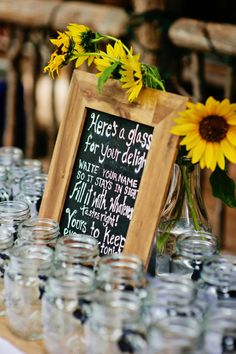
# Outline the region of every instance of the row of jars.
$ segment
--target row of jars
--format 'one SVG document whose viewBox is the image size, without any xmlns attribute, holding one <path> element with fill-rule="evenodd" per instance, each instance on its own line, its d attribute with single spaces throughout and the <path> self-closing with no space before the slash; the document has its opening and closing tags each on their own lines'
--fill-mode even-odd
<svg viewBox="0 0 236 354">
<path fill-rule="evenodd" d="M 24 159 L 18 148 L 0 148 L 0 166 L 4 171 L 9 192 L 8 197 L 0 203 L 0 268 L 2 279 L 2 315 L 6 315 L 10 328 L 16 335 L 29 339 L 43 338 L 48 353 L 83 353 L 90 354 L 131 353 L 162 354 L 198 353 L 211 354 L 236 352 L 235 317 L 235 295 L 236 287 L 235 266 L 236 262 L 234 257 L 220 255 L 218 242 L 211 233 L 186 233 L 178 236 L 174 252 L 167 255 L 156 254 L 155 263 L 155 277 L 151 278 L 144 272 L 142 262 L 135 256 L 124 258 L 121 254 L 99 259 L 97 245 L 93 247 L 92 253 L 87 254 L 95 240 L 84 235 L 81 248 L 81 237 L 77 235 L 61 236 L 56 221 L 36 218 L 46 178 L 38 166 L 32 174 L 32 164 L 41 165 L 36 161 Z M 43 177 L 37 185 L 35 176 Z M 35 188 L 38 184 L 38 191 L 35 195 Z"/>
<path fill-rule="evenodd" d="M 195 271 L 182 273 L 177 266 L 174 273 L 164 273 L 153 278 L 146 276 L 142 262 L 137 256 L 117 254 L 100 258 L 96 239 L 86 235 L 77 235 L 59 236 L 59 224 L 52 220 L 36 218 L 31 218 L 19 225 L 14 240 L 5 249 L 1 248 L 2 293 L 2 315 L 5 313 L 10 328 L 17 335 L 29 340 L 43 338 L 46 350 L 51 354 L 62 353 L 66 354 L 77 353 L 95 354 L 126 353 L 158 354 L 181 353 L 202 353 L 211 354 L 236 352 L 236 257 L 216 254 L 201 259 L 201 268 L 197 277 L 191 277 Z M 2 225 L 0 236 L 2 240 L 12 233 Z M 191 260 L 186 256 L 184 260 L 189 267 Z M 200 234 L 200 239 L 207 239 L 207 235 Z"/>
<path fill-rule="evenodd" d="M 25 201 L 30 207 L 31 216 L 37 216 L 47 180 L 47 174 L 43 170 L 43 166 L 41 160 L 35 159 L 24 158 L 23 151 L 17 147 L 0 147 L 0 201 L 9 201 L 14 200 Z"/>
</svg>

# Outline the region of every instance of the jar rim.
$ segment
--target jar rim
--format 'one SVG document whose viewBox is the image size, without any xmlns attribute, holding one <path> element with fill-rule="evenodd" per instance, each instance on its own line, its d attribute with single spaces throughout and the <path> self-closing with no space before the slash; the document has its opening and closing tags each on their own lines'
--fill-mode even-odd
<svg viewBox="0 0 236 354">
<path fill-rule="evenodd" d="M 98 242 L 95 238 L 89 235 L 83 234 L 75 234 L 71 235 L 63 235 L 58 238 L 56 243 L 55 250 L 57 252 L 62 252 L 66 253 L 71 252 L 71 255 L 75 254 L 78 250 L 79 249 L 81 255 L 86 254 L 89 250 L 89 253 L 94 255 L 98 255 L 99 251 Z"/>
<path fill-rule="evenodd" d="M 34 216 L 32 217 L 31 217 L 22 222 L 19 226 L 18 232 L 23 232 L 24 228 L 29 229 L 30 229 L 37 234 L 46 233 L 58 233 L 59 235 L 59 225 L 58 221 L 54 220 L 54 219 L 38 217 L 39 216 Z"/>
<path fill-rule="evenodd" d="M 201 278 L 206 281 L 210 283 L 216 284 L 220 286 L 228 286 L 232 281 L 232 277 L 234 278 L 236 283 L 236 256 L 228 254 L 222 255 L 223 254 L 219 254 L 210 257 L 204 260 L 201 273 Z"/>
<path fill-rule="evenodd" d="M 13 200 L 11 201 L 1 201 L 0 204 L 0 219 L 1 217 L 6 218 L 14 218 L 16 221 L 19 217 L 20 219 L 25 216 L 31 217 L 30 216 L 30 210 L 29 206 L 26 202 L 18 200 Z"/>
<path fill-rule="evenodd" d="M 95 276 L 94 271 L 83 266 L 79 266 L 75 268 L 61 268 L 53 269 L 48 279 L 48 286 L 53 292 L 62 294 L 66 294 L 73 297 L 75 294 L 80 295 L 89 293 L 94 292 L 95 288 Z"/>
</svg>

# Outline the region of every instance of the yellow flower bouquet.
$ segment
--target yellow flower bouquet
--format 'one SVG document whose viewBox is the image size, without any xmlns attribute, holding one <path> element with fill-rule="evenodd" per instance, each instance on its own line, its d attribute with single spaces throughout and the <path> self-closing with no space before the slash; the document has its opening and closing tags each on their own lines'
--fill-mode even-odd
<svg viewBox="0 0 236 354">
<path fill-rule="evenodd" d="M 83 25 L 69 24 L 65 32 L 58 32 L 58 39 L 51 39 L 52 44 L 54 44 L 56 48 L 52 54 L 49 63 L 44 69 L 45 72 L 49 72 L 54 79 L 54 72 L 59 75 L 59 69 L 72 61 L 76 62 L 74 67 L 79 68 L 86 60 L 89 66 L 94 63 L 98 72 L 98 91 L 101 92 L 103 84 L 110 78 L 116 79 L 121 82 L 122 88 L 126 89 L 128 96 L 128 100 L 131 102 L 137 98 L 143 86 L 149 87 L 157 89 L 165 90 L 164 85 L 160 77 L 159 71 L 156 67 L 144 64 L 139 62 L 140 54 L 134 55 L 132 48 L 129 49 L 122 41 L 111 36 L 103 35 L 97 32 L 94 32 L 89 28 Z M 106 49 L 103 51 L 104 45 Z"/>
<path fill-rule="evenodd" d="M 210 96 L 205 103 L 196 103 L 188 102 L 185 111 L 179 112 L 172 129 L 170 133 L 180 136 L 180 148 L 177 163 L 181 164 L 187 158 L 191 165 L 199 163 L 201 169 L 208 168 L 212 171 L 210 179 L 213 195 L 221 200 L 230 207 L 236 207 L 235 188 L 235 182 L 228 176 L 226 160 L 236 164 L 236 104 L 231 104 L 228 99 L 218 101 Z M 135 101 L 143 87 L 165 90 L 165 88 L 157 67 L 141 63 L 139 54 L 133 54 L 132 48 L 128 48 L 122 41 L 116 38 L 98 33 L 83 25 L 69 24 L 65 32 L 58 32 L 58 37 L 50 42 L 56 47 L 44 71 L 49 73 L 54 79 L 54 73 L 59 74 L 59 69 L 70 62 L 74 62 L 77 69 L 86 61 L 89 66 L 94 64 L 97 71 L 99 94 L 103 86 L 109 78 L 119 80 L 122 88 L 126 90 L 129 102 Z M 191 195 L 188 201 L 191 205 Z M 194 219 L 194 209 L 191 215 Z"/>
</svg>

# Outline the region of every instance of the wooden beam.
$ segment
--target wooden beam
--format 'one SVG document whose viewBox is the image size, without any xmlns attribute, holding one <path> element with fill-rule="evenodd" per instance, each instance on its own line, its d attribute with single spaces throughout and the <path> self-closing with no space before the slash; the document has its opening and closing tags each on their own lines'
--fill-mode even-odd
<svg viewBox="0 0 236 354">
<path fill-rule="evenodd" d="M 183 48 L 187 48 L 191 50 L 195 50 L 209 52 L 213 50 L 219 53 L 232 56 L 236 55 L 236 25 L 230 24 L 205 22 L 193 19 L 185 18 L 180 18 L 174 22 L 170 28 L 169 33 L 169 38 L 171 39 L 172 43 L 179 47 Z"/>
<path fill-rule="evenodd" d="M 147 64 L 158 65 L 157 51 L 159 50 L 161 45 L 160 40 L 161 42 L 160 35 L 161 37 L 159 25 L 153 21 L 145 21 L 138 26 L 138 27 L 134 29 L 135 38 L 132 44 L 135 52 L 141 53 L 141 60 Z M 164 5 L 163 0 L 149 0 L 145 1 L 141 0 L 132 0 L 134 14 L 139 15 L 144 13 L 148 11 L 155 10 L 155 9 L 164 10 Z"/>
<path fill-rule="evenodd" d="M 112 35 L 118 37 L 125 32 L 129 17 L 125 10 L 120 7 L 109 5 L 99 4 L 95 4 L 87 2 L 78 2 L 76 1 L 62 2 L 58 0 L 45 1 L 37 0 L 0 0 L 0 22 L 5 23 L 10 23 L 21 26 L 33 28 L 37 27 L 46 28 L 51 28 L 54 30 L 65 30 L 68 23 L 72 22 L 84 24 L 99 32 Z"/>
</svg>

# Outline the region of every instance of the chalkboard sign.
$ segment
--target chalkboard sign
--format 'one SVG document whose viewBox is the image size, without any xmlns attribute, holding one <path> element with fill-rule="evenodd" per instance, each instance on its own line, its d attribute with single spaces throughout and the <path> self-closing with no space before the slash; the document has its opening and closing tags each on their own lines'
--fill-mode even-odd
<svg viewBox="0 0 236 354">
<path fill-rule="evenodd" d="M 178 137 L 169 133 L 176 112 L 184 109 L 186 101 L 185 97 L 156 90 L 143 89 L 138 101 L 132 104 L 127 102 L 127 96 L 114 79 L 104 85 L 102 96 L 97 93 L 97 79 L 95 75 L 75 70 L 71 82 L 64 117 L 60 126 L 48 174 L 48 180 L 43 197 L 39 215 L 43 217 L 52 218 L 59 221 L 62 234 L 83 233 L 98 238 L 101 256 L 117 252 L 134 253 L 143 259 L 145 265 L 148 264 L 154 237 L 172 168 L 177 153 Z"/>
<path fill-rule="evenodd" d="M 151 145 L 153 127 L 145 125 L 92 109 L 88 109 L 77 155 L 72 173 L 69 187 L 60 222 L 62 234 L 81 233 L 89 234 L 98 239 L 101 256 L 123 251 L 125 243 L 125 238 L 132 215 L 137 194 L 148 151 Z"/>
</svg>

